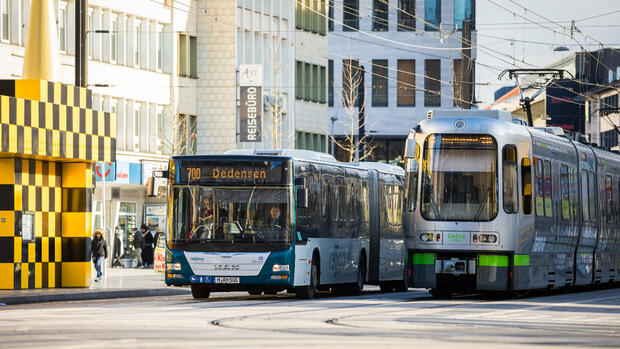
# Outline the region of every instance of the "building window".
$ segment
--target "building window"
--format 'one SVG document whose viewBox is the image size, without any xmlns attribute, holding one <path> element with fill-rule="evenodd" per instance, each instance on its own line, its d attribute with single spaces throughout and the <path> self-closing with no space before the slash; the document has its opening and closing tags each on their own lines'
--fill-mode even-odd
<svg viewBox="0 0 620 349">
<path fill-rule="evenodd" d="M 440 86 L 440 60 L 425 60 L 425 101 L 424 105 L 428 107 L 437 107 L 441 105 Z"/>
<path fill-rule="evenodd" d="M 139 67 L 141 62 L 141 55 L 140 57 L 141 52 L 140 48 L 142 40 L 141 25 L 142 20 L 136 19 L 134 23 L 134 65 L 135 67 Z"/>
<path fill-rule="evenodd" d="M 197 144 L 196 140 L 197 128 L 197 116 L 191 115 L 179 114 L 180 126 L 178 131 L 179 147 L 177 151 L 181 155 L 189 155 L 197 153 Z"/>
<path fill-rule="evenodd" d="M 373 60 L 372 63 L 373 67 L 372 68 L 373 77 L 372 78 L 372 106 L 377 107 L 384 107 L 388 106 L 388 60 Z"/>
<path fill-rule="evenodd" d="M 357 106 L 359 101 L 358 98 L 358 88 L 361 82 L 361 71 L 359 68 L 359 61 L 355 60 L 350 60 L 346 59 L 348 60 L 343 60 L 342 67 L 343 74 L 342 81 L 342 102 L 345 107 L 353 105 Z"/>
<path fill-rule="evenodd" d="M 110 41 L 111 51 L 110 60 L 113 64 L 117 62 L 117 55 L 118 33 L 119 32 L 118 25 L 118 14 L 112 12 L 111 16 L 110 29 L 111 27 L 110 36 Z"/>
<path fill-rule="evenodd" d="M 88 32 L 87 36 L 88 56 L 89 59 L 92 59 L 93 55 L 94 45 L 92 44 L 93 42 L 93 8 L 88 7 L 88 11 L 87 24 Z"/>
<path fill-rule="evenodd" d="M 140 103 L 134 102 L 134 126 L 133 143 L 133 147 L 135 151 L 139 151 L 140 133 L 140 125 L 141 115 L 142 103 Z"/>
<path fill-rule="evenodd" d="M 296 99 L 301 99 L 315 102 L 324 103 L 326 102 L 325 97 L 326 80 L 325 67 L 304 62 L 296 61 L 295 84 L 296 84 L 295 89 Z"/>
<path fill-rule="evenodd" d="M 163 62 L 163 52 L 164 40 L 163 29 L 163 25 L 158 24 L 157 27 L 157 70 L 160 71 L 162 70 Z"/>
<path fill-rule="evenodd" d="M 613 129 L 601 133 L 600 140 L 600 146 L 603 148 L 610 148 L 618 146 L 618 132 L 614 129 Z"/>
<path fill-rule="evenodd" d="M 332 0 L 328 0 L 328 30 L 330 31 L 334 31 L 334 1 Z"/>
<path fill-rule="evenodd" d="M 474 30 L 475 14 L 475 0 L 454 0 L 454 23 L 457 29 L 460 30 L 462 29 L 462 22 L 467 20 L 471 22 L 471 29 Z"/>
<path fill-rule="evenodd" d="M 179 34 L 179 76 L 197 78 L 197 40 L 195 36 L 190 36 L 187 34 Z"/>
<path fill-rule="evenodd" d="M 354 31 L 358 30 L 359 26 L 359 0 L 343 0 L 343 31 Z"/>
<path fill-rule="evenodd" d="M 373 26 L 373 31 L 388 31 L 388 24 L 389 26 L 388 17 L 388 10 L 389 8 L 387 3 L 382 0 L 373 0 L 373 21 L 372 19 Z"/>
<path fill-rule="evenodd" d="M 397 106 L 415 106 L 415 60 L 398 60 L 397 63 Z"/>
<path fill-rule="evenodd" d="M 334 71 L 333 60 L 328 60 L 328 106 L 333 108 L 334 104 Z"/>
<path fill-rule="evenodd" d="M 397 31 L 411 31 L 415 30 L 416 25 L 415 16 L 415 0 L 399 0 L 398 3 L 399 8 L 398 13 L 398 22 Z"/>
<path fill-rule="evenodd" d="M 155 132 L 156 136 L 156 153 L 161 154 L 164 152 L 164 137 L 165 139 L 164 132 L 164 128 L 163 106 L 156 106 L 156 128 Z"/>
<path fill-rule="evenodd" d="M 295 20 L 296 28 L 324 35 L 326 34 L 326 16 L 328 16 L 327 7 L 327 0 L 295 0 Z M 332 4 L 330 4 L 330 10 Z"/>
<path fill-rule="evenodd" d="M 132 51 L 130 50 L 131 46 L 130 35 L 130 22 L 129 17 L 126 17 L 124 30 L 125 36 L 124 34 L 125 40 L 125 64 L 128 66 L 132 65 L 131 64 L 131 57 Z"/>
<path fill-rule="evenodd" d="M 0 5 L 1 15 L 0 19 L 1 23 L 1 40 L 7 42 L 10 40 L 10 18 L 9 14 L 10 8 L 10 0 L 0 0 Z"/>
<path fill-rule="evenodd" d="M 441 0 L 425 0 L 425 22 L 426 20 L 425 29 L 427 31 L 437 31 L 440 25 L 441 21 Z"/>
<path fill-rule="evenodd" d="M 58 27 L 59 43 L 59 47 L 61 52 L 66 53 L 67 47 L 67 33 L 66 29 L 67 17 L 67 4 L 64 2 L 60 2 L 58 11 Z M 3 41 L 4 39 L 4 20 L 3 22 Z M 7 41 L 8 39 L 8 29 L 7 31 Z M 3 19 L 4 17 L 4 11 L 3 13 Z M 8 18 L 7 20 L 7 26 L 8 24 Z"/>
</svg>

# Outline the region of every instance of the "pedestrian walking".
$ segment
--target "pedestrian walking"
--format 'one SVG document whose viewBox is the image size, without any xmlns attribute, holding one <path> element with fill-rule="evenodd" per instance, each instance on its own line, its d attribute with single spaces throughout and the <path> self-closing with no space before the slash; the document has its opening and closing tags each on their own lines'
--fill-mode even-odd
<svg viewBox="0 0 620 349">
<path fill-rule="evenodd" d="M 153 244 L 154 240 L 149 228 L 146 224 L 142 224 L 140 229 L 142 233 L 142 237 L 144 242 L 143 245 L 142 255 L 143 263 L 145 267 L 153 264 Z"/>
<path fill-rule="evenodd" d="M 137 267 L 139 268 L 143 266 L 143 257 L 142 259 L 143 252 L 144 240 L 141 234 L 139 233 L 137 228 L 133 228 L 132 230 L 133 234 L 133 245 L 136 253 L 137 261 Z"/>
<path fill-rule="evenodd" d="M 104 258 L 107 258 L 107 247 L 101 230 L 97 229 L 91 242 L 91 254 L 92 258 L 97 274 L 95 281 L 97 282 L 101 280 L 102 272 L 101 270 Z"/>
</svg>

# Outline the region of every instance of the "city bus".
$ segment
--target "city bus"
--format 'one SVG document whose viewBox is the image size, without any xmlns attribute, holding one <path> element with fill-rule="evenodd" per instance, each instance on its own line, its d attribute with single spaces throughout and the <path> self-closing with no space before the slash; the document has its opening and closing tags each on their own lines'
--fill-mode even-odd
<svg viewBox="0 0 620 349">
<path fill-rule="evenodd" d="M 402 196 L 404 185 L 404 169 L 384 164 L 349 164 L 337 162 L 331 155 L 303 150 L 281 150 L 275 151 L 237 150 L 223 155 L 175 156 L 170 161 L 168 173 L 170 239 L 166 251 L 166 284 L 171 285 L 190 285 L 194 298 L 207 298 L 213 291 L 248 291 L 251 295 L 272 294 L 286 290 L 306 299 L 314 298 L 319 289 L 360 295 L 365 283 L 379 284 L 383 289 L 406 290 L 404 231 L 402 225 Z"/>
</svg>

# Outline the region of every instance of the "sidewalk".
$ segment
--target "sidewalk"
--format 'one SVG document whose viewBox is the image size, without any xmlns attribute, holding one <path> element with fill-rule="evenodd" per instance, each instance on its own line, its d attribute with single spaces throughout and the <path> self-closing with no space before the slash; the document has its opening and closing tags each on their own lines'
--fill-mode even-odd
<svg viewBox="0 0 620 349">
<path fill-rule="evenodd" d="M 167 286 L 163 280 L 163 274 L 155 272 L 151 269 L 140 269 L 108 268 L 100 282 L 95 282 L 93 277 L 90 288 L 60 288 L 15 290 L 0 290 L 0 305 L 7 305 L 61 301 L 90 300 L 102 299 L 124 298 L 158 296 L 187 295 L 191 292 L 189 288 Z M 96 275 L 93 268 L 92 275 Z"/>
</svg>

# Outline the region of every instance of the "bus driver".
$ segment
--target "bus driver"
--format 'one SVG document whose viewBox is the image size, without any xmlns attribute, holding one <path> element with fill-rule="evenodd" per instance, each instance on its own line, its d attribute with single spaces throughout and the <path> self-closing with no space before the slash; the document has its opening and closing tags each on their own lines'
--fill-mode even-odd
<svg viewBox="0 0 620 349">
<path fill-rule="evenodd" d="M 283 220 L 281 217 L 281 210 L 279 206 L 275 205 L 271 207 L 270 212 L 269 225 L 269 229 L 272 235 L 272 239 L 275 241 L 279 241 L 284 240 L 283 231 L 284 233 L 283 224 Z"/>
</svg>

